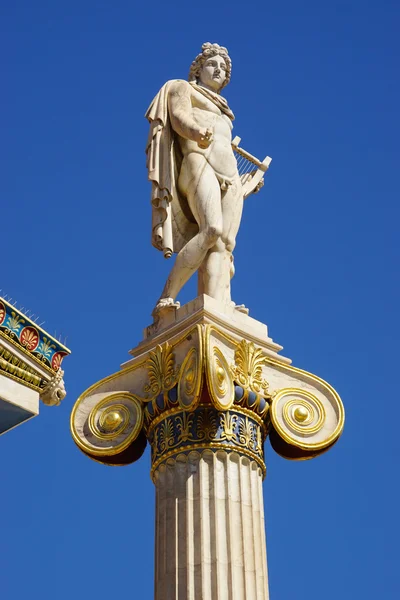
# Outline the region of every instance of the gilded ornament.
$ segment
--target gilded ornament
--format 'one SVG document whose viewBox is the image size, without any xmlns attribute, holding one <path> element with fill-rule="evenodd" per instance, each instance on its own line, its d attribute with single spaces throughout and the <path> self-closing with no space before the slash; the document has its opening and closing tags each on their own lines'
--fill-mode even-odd
<svg viewBox="0 0 400 600">
<path fill-rule="evenodd" d="M 261 419 L 247 410 L 242 408 L 224 412 L 220 412 L 203 404 L 194 411 L 190 413 L 181 409 L 174 409 L 156 418 L 151 425 L 147 434 L 152 446 L 152 459 L 153 469 L 173 455 L 182 452 L 187 453 L 194 450 L 209 448 L 211 449 L 226 448 L 234 449 L 256 460 L 261 464 L 263 460 L 262 435 L 264 427 Z M 257 447 L 256 437 L 258 441 Z"/>
<path fill-rule="evenodd" d="M 343 408 L 339 397 L 334 391 L 324 396 L 319 396 L 301 388 L 284 388 L 279 391 L 273 400 L 270 411 L 271 423 L 276 433 L 283 442 L 305 453 L 303 457 L 308 458 L 316 455 L 333 444 L 341 434 L 343 427 Z"/>
<path fill-rule="evenodd" d="M 243 339 L 237 346 L 235 353 L 235 363 L 231 368 L 235 381 L 240 385 L 246 389 L 250 389 L 257 394 L 261 394 L 266 397 L 271 397 L 268 391 L 269 385 L 267 381 L 262 376 L 262 367 L 265 362 L 265 358 L 261 349 L 256 347 L 253 342 L 248 342 Z"/>
<path fill-rule="evenodd" d="M 253 449 L 254 443 L 254 424 L 249 421 L 248 417 L 244 418 L 246 419 L 240 421 L 239 426 L 239 440 L 240 444 L 250 449 Z"/>
<path fill-rule="evenodd" d="M 302 423 L 307 420 L 307 419 L 310 415 L 309 410 L 306 408 L 302 406 L 298 406 L 294 409 L 293 414 L 294 418 L 298 423 Z"/>
<path fill-rule="evenodd" d="M 202 384 L 202 370 L 201 347 L 199 352 L 196 348 L 192 347 L 186 356 L 179 375 L 178 388 L 178 400 L 180 407 L 186 410 L 192 410 L 197 406 L 200 401 L 200 397 Z"/>
<path fill-rule="evenodd" d="M 8 350 L 2 346 L 0 346 L 0 371 L 6 376 L 17 381 L 20 381 L 29 387 L 41 391 L 46 384 L 46 381 L 36 372 L 24 362 L 14 355 Z"/>
<path fill-rule="evenodd" d="M 197 426 L 197 440 L 212 440 L 216 438 L 218 428 L 214 411 L 206 409 L 201 411 L 198 417 Z"/>
<path fill-rule="evenodd" d="M 155 350 L 150 353 L 145 365 L 148 372 L 149 383 L 144 386 L 144 391 L 147 398 L 152 399 L 162 392 L 170 390 L 176 384 L 179 367 L 175 369 L 175 358 L 172 348 L 167 341 L 165 344 L 157 346 Z"/>
<path fill-rule="evenodd" d="M 160 440 L 160 451 L 165 452 L 169 448 L 174 447 L 174 431 L 172 419 L 168 418 L 161 425 L 159 438 Z"/>
<path fill-rule="evenodd" d="M 207 377 L 208 385 L 211 397 L 216 408 L 220 410 L 228 410 L 234 404 L 234 394 L 235 392 L 233 380 L 230 371 L 229 366 L 221 350 L 215 345 L 206 363 L 207 371 Z"/>
<path fill-rule="evenodd" d="M 261 427 L 257 426 L 259 427 L 255 427 L 256 431 L 256 441 L 255 452 L 256 452 L 261 455 L 262 455 L 263 451 L 263 443 Z"/>
<path fill-rule="evenodd" d="M 124 421 L 124 415 L 121 409 L 117 409 L 112 406 L 110 411 L 104 411 L 100 419 L 99 425 L 102 430 L 106 433 L 112 433 L 120 429 Z"/>
<path fill-rule="evenodd" d="M 220 414 L 220 420 L 223 430 L 220 435 L 220 440 L 225 439 L 231 442 L 236 440 L 236 431 L 235 433 L 236 425 L 238 420 L 238 416 L 230 413 L 226 412 Z"/>
<path fill-rule="evenodd" d="M 304 395 L 304 390 L 300 397 L 287 400 L 283 406 L 283 419 L 285 423 L 291 430 L 299 433 L 308 435 L 316 433 L 323 427 L 326 419 L 326 415 L 324 407 L 321 401 L 314 395 L 310 394 Z"/>
<path fill-rule="evenodd" d="M 107 396 L 95 394 L 87 397 L 83 396 L 76 402 L 71 415 L 71 430 L 73 438 L 78 447 L 86 453 L 95 457 L 104 457 L 117 456 L 124 452 L 138 437 L 142 429 L 143 423 L 143 412 L 142 405 L 138 398 L 128 392 L 112 392 Z"/>
<path fill-rule="evenodd" d="M 154 460 L 155 460 L 159 452 L 158 447 L 159 449 L 159 432 L 158 428 L 155 428 L 154 430 L 154 434 L 152 438 L 153 439 L 150 439 L 154 456 Z"/>
<path fill-rule="evenodd" d="M 193 423 L 194 415 L 192 414 L 182 413 L 181 415 L 176 417 L 176 427 L 180 432 L 178 436 L 178 442 L 186 442 L 193 439 L 193 435 L 190 429 Z"/>
</svg>

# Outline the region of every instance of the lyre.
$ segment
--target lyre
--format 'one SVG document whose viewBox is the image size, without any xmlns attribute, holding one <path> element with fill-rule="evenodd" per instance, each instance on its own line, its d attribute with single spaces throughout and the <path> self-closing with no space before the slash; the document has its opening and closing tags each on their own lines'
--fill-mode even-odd
<svg viewBox="0 0 400 600">
<path fill-rule="evenodd" d="M 232 141 L 232 147 L 236 156 L 239 175 L 242 183 L 244 198 L 247 198 L 250 194 L 258 192 L 263 184 L 263 177 L 273 159 L 268 156 L 261 162 L 255 157 L 238 146 L 241 140 L 240 136 L 236 136 Z"/>
</svg>

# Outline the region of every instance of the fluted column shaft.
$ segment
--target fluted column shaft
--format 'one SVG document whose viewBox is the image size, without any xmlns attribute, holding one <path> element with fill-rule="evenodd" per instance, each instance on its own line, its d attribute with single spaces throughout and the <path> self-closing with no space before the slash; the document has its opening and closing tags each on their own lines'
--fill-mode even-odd
<svg viewBox="0 0 400 600">
<path fill-rule="evenodd" d="M 156 495 L 155 600 L 268 600 L 268 586 L 264 514 L 262 488 L 262 472 L 257 462 L 236 452 L 204 450 L 174 456 L 158 467 L 154 474 Z"/>
</svg>

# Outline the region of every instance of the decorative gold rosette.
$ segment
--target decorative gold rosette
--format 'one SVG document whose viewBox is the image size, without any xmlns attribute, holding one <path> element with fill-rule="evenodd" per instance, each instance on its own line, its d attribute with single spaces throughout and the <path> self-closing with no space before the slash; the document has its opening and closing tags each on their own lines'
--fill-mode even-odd
<svg viewBox="0 0 400 600">
<path fill-rule="evenodd" d="M 285 388 L 280 390 L 273 399 L 270 413 L 272 428 L 270 434 L 271 444 L 277 452 L 286 458 L 299 459 L 311 458 L 325 451 L 336 442 L 343 430 L 344 414 L 342 403 L 338 395 L 330 387 L 330 393 L 318 394 L 317 390 L 313 393 L 301 388 Z"/>
<path fill-rule="evenodd" d="M 79 399 L 75 405 L 71 417 L 71 430 L 74 441 L 83 452 L 92 458 L 101 462 L 117 465 L 127 464 L 137 459 L 143 452 L 146 444 L 146 440 L 142 432 L 143 420 L 143 411 L 141 402 L 131 393 L 121 391 L 112 393 L 98 393 Z"/>
</svg>

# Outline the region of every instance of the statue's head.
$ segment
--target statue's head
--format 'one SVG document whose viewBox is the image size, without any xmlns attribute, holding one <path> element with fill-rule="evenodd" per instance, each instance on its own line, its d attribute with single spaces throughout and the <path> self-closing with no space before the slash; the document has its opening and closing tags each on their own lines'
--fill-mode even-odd
<svg viewBox="0 0 400 600">
<path fill-rule="evenodd" d="M 229 83 L 231 76 L 232 63 L 226 48 L 218 45 L 207 42 L 202 45 L 202 51 L 192 63 L 189 74 L 189 82 L 202 83 L 217 92 L 218 92 Z"/>
</svg>

